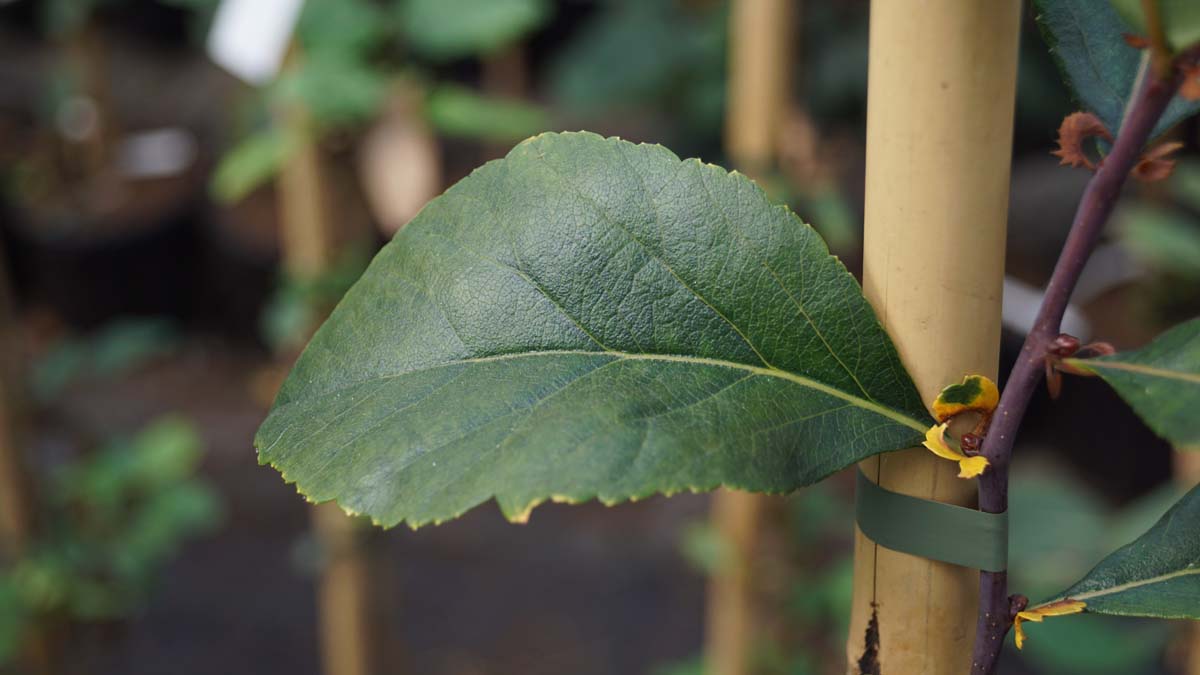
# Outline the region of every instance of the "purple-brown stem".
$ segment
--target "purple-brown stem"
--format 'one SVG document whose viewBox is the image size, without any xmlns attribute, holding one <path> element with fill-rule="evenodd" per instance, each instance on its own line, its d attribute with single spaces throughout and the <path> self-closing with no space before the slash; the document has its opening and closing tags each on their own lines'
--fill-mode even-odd
<svg viewBox="0 0 1200 675">
<path fill-rule="evenodd" d="M 1065 243 L 1048 285 L 1038 314 L 1009 377 L 980 452 L 989 459 L 990 467 L 979 479 L 979 510 L 991 513 L 1004 513 L 1008 507 L 1008 470 L 1016 433 L 1031 399 L 1042 379 L 1047 351 L 1059 335 L 1061 322 L 1074 288 L 1111 212 L 1125 180 L 1137 162 L 1153 129 L 1177 90 L 1182 79 L 1176 70 L 1164 80 L 1148 71 L 1112 148 L 1086 187 Z M 992 675 L 1007 633 L 1012 624 L 1005 571 L 980 573 L 980 601 L 971 675 Z"/>
</svg>

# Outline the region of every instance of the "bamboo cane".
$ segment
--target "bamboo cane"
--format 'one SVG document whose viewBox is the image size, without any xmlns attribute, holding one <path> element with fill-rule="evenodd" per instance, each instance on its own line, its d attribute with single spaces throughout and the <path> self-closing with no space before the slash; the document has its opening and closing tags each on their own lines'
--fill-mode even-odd
<svg viewBox="0 0 1200 675">
<path fill-rule="evenodd" d="M 942 387 L 972 372 L 995 377 L 999 350 L 1001 298 L 1020 14 L 1019 0 L 968 2 L 957 0 L 875 0 L 871 4 L 868 101 L 864 260 L 864 292 L 895 342 L 925 401 L 931 401 Z M 847 652 L 849 673 L 886 673 L 890 675 L 958 675 L 969 671 L 978 594 L 978 572 L 878 547 L 856 530 L 854 592 Z M 957 467 L 919 448 L 890 454 L 862 463 L 865 474 L 894 491 L 964 505 L 974 502 L 976 483 L 955 478 Z M 874 617 L 878 631 L 867 632 Z"/>
<path fill-rule="evenodd" d="M 357 524 L 333 503 L 315 506 L 312 512 L 313 528 L 326 556 L 317 589 L 320 644 L 323 672 L 327 675 L 368 675 L 373 672 L 369 622 L 369 565 L 363 553 Z M 334 235 L 320 154 L 308 110 L 300 103 L 289 103 L 278 110 L 279 120 L 293 141 L 292 152 L 281 168 L 277 183 L 279 202 L 283 262 L 288 274 L 295 279 L 312 279 L 326 272 L 333 258 Z M 301 57 L 294 47 L 288 58 L 288 67 L 295 67 Z"/>
<path fill-rule="evenodd" d="M 791 3 L 786 0 L 736 0 L 731 6 L 729 30 L 730 36 L 728 98 L 725 134 L 727 150 L 734 165 L 750 176 L 762 176 L 774 162 L 779 129 L 784 115 L 789 83 Z M 721 489 L 715 494 L 711 518 L 712 525 L 727 544 L 730 555 L 709 582 L 705 655 L 708 672 L 714 675 L 744 675 L 751 672 L 754 638 L 761 633 L 761 618 L 756 616 L 752 564 L 760 542 L 761 522 L 769 501 L 763 496 Z"/>
<path fill-rule="evenodd" d="M 780 127 L 785 116 L 792 70 L 792 34 L 791 25 L 795 3 L 788 0 L 735 0 L 730 8 L 728 86 L 725 138 L 727 151 L 733 164 L 750 175 L 760 175 L 771 168 L 775 155 Z"/>
</svg>

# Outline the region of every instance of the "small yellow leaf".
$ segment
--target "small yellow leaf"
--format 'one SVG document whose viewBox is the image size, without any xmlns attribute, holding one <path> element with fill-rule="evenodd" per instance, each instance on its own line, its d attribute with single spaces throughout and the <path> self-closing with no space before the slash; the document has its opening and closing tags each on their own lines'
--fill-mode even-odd
<svg viewBox="0 0 1200 675">
<path fill-rule="evenodd" d="M 948 444 L 945 438 L 947 423 L 942 423 L 931 427 L 926 433 L 926 439 L 922 444 L 939 457 L 958 462 L 960 470 L 958 477 L 963 478 L 973 478 L 983 473 L 989 465 L 988 460 L 982 456 L 973 456 L 969 457 L 954 449 Z"/>
<path fill-rule="evenodd" d="M 974 456 L 972 457 L 965 457 L 959 461 L 960 471 L 958 475 L 959 478 L 969 479 L 981 475 L 989 465 L 988 460 L 982 456 Z"/>
<path fill-rule="evenodd" d="M 973 411 L 989 414 L 994 411 L 999 401 L 999 390 L 993 381 L 983 375 L 969 375 L 964 378 L 962 383 L 949 385 L 938 395 L 932 406 L 935 417 L 939 422 L 943 422 L 965 411 Z"/>
<path fill-rule="evenodd" d="M 948 425 L 945 422 L 931 427 L 926 433 L 923 445 L 937 455 L 943 458 L 957 461 L 962 455 L 954 450 L 946 443 L 944 436 Z"/>
<path fill-rule="evenodd" d="M 1014 628 L 1016 645 L 1018 649 L 1022 649 L 1025 639 L 1025 635 L 1022 625 L 1022 621 L 1042 622 L 1045 617 L 1069 615 L 1083 612 L 1087 606 L 1085 602 L 1074 600 L 1068 598 L 1049 603 L 1035 608 L 1022 611 L 1018 613 L 1014 620 Z"/>
</svg>

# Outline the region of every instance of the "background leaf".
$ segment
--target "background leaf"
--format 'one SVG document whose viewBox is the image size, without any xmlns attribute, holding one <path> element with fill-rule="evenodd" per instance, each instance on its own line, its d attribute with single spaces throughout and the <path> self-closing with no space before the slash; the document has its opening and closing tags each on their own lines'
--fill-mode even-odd
<svg viewBox="0 0 1200 675">
<path fill-rule="evenodd" d="M 1135 541 L 1121 548 L 1103 560 L 1081 580 L 1055 597 L 1086 601 L 1086 612 L 1132 616 L 1200 619 L 1200 485 L 1190 491 L 1149 530 Z"/>
<path fill-rule="evenodd" d="M 1183 492 L 1170 484 L 1114 512 L 1071 471 L 1033 460 L 1014 472 L 1010 485 L 1010 587 L 1033 598 L 1044 598 L 1073 583 L 1115 548 L 1135 539 L 1152 526 L 1179 498 Z M 1152 619 L 1084 616 L 1061 621 L 1048 621 L 1026 629 L 1037 632 L 1036 639 L 1029 640 L 1019 657 L 1036 665 L 1045 672 L 1066 675 L 1126 675 L 1145 672 L 1161 659 L 1161 650 L 1173 634 L 1169 625 Z"/>
<path fill-rule="evenodd" d="M 1182 50 L 1200 41 L 1200 4 L 1192 0 L 1157 0 L 1165 36 L 1170 46 L 1176 50 Z M 1141 0 L 1109 0 L 1133 30 L 1142 35 L 1147 35 Z"/>
<path fill-rule="evenodd" d="M 494 496 L 508 517 L 520 520 L 543 499 L 574 501 L 597 497 L 605 502 L 726 485 L 762 492 L 787 492 L 873 454 L 913 446 L 931 422 L 896 353 L 856 282 L 813 231 L 742 176 L 693 160 L 682 162 L 665 148 L 575 133 L 541 135 L 517 146 L 504 160 L 489 163 L 433 201 L 382 251 L 314 338 L 296 365 L 255 439 L 263 463 L 271 463 L 313 501 L 331 500 L 386 525 L 444 521 Z"/>
<path fill-rule="evenodd" d="M 1120 232 L 1122 240 L 1135 256 L 1149 264 L 1157 271 L 1166 272 L 1191 281 L 1200 281 L 1200 229 L 1194 219 L 1179 211 L 1149 204 L 1123 206 L 1119 211 L 1116 219 L 1121 223 Z"/>
<path fill-rule="evenodd" d="M 1200 450 L 1200 366 L 1200 319 L 1193 319 L 1168 331 L 1143 348 L 1096 359 L 1067 359 L 1072 365 L 1094 372 L 1106 381 L 1134 410 L 1153 431 L 1176 446 L 1185 449 Z"/>
<path fill-rule="evenodd" d="M 1119 131 L 1128 99 L 1145 53 L 1129 46 L 1122 35 L 1133 30 L 1109 3 L 1092 0 L 1033 0 L 1040 30 L 1076 102 L 1084 109 L 1097 115 L 1115 137 Z M 1200 101 L 1189 102 L 1176 96 L 1151 134 L 1157 136 L 1181 120 L 1200 111 Z"/>
<path fill-rule="evenodd" d="M 223 203 L 238 202 L 256 189 L 274 178 L 283 162 L 291 154 L 295 142 L 279 127 L 270 127 L 244 139 L 222 157 L 211 179 L 210 188 L 214 198 Z"/>
<path fill-rule="evenodd" d="M 431 125 L 440 133 L 451 136 L 486 140 L 496 142 L 510 142 L 525 138 L 547 129 L 549 122 L 548 116 L 544 110 L 536 105 L 519 99 L 506 99 L 484 96 L 462 85 L 441 85 L 430 92 L 426 104 L 426 114 Z"/>
<path fill-rule="evenodd" d="M 409 45 L 426 58 L 437 60 L 448 60 L 493 52 L 515 42 L 550 18 L 552 9 L 547 0 L 405 0 L 397 4 L 402 30 Z"/>
</svg>

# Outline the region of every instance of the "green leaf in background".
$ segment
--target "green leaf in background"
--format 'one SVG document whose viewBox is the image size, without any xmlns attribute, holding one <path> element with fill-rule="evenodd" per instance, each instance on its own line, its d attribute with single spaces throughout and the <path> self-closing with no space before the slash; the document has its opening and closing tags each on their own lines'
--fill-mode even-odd
<svg viewBox="0 0 1200 675">
<path fill-rule="evenodd" d="M 1108 510 L 1103 500 L 1091 491 L 1070 470 L 1037 463 L 1023 463 L 1010 482 L 1010 587 L 1034 598 L 1046 597 L 1073 583 L 1112 550 L 1132 540 L 1152 526 L 1177 500 L 1182 492 L 1169 485 L 1113 513 Z M 1143 672 L 1161 658 L 1162 648 L 1172 634 L 1170 626 L 1159 621 L 1085 616 L 1067 621 L 1048 621 L 1036 626 L 1037 638 L 1028 642 L 1019 657 L 1038 665 L 1046 672 L 1068 675 L 1125 675 Z"/>
<path fill-rule="evenodd" d="M 333 127 L 357 124 L 373 118 L 383 102 L 391 81 L 386 73 L 362 61 L 341 55 L 329 54 L 319 58 L 314 55 L 304 60 L 298 69 L 284 72 L 272 86 L 272 95 L 282 100 L 300 103 L 320 127 Z"/>
<path fill-rule="evenodd" d="M 893 346 L 851 276 L 813 231 L 785 208 L 773 206 L 747 178 L 695 160 L 681 161 L 667 149 L 581 133 L 540 135 L 515 147 L 505 159 L 487 164 L 434 200 L 379 254 L 302 354 L 255 439 L 261 462 L 272 464 L 314 502 L 335 499 L 348 511 L 365 514 L 384 525 L 440 523 L 494 496 L 507 516 L 519 520 L 544 499 L 616 501 L 723 485 L 773 494 L 790 491 L 871 455 L 918 444 L 931 421 Z"/>
<path fill-rule="evenodd" d="M 1056 675 L 1124 675 L 1159 672 L 1156 668 L 1173 635 L 1164 622 L 1145 619 L 1090 616 L 1083 614 L 1066 619 L 1046 621 L 1029 630 L 1037 630 L 1036 639 L 1029 640 L 1020 654 L 1021 658 L 1039 666 L 1041 672 Z"/>
<path fill-rule="evenodd" d="M 7 576 L 0 575 L 0 667 L 9 664 L 18 654 L 24 639 L 28 621 L 28 609 L 20 592 L 13 580 Z"/>
<path fill-rule="evenodd" d="M 1014 588 L 1032 597 L 1044 597 L 1073 582 L 1111 550 L 1099 535 L 1107 530 L 1108 521 L 1103 501 L 1069 472 L 1052 466 L 1037 466 L 1014 475 L 1010 489 L 1010 568 Z M 1046 518 L 1046 513 L 1054 513 L 1054 518 Z"/>
<path fill-rule="evenodd" d="M 1168 187 L 1173 197 L 1182 204 L 1196 211 L 1200 211 L 1200 162 L 1180 160 L 1168 182 Z"/>
<path fill-rule="evenodd" d="M 49 401 L 79 377 L 105 377 L 132 370 L 158 358 L 171 354 L 177 348 L 180 337 L 177 329 L 170 320 L 151 318 L 116 319 L 89 336 L 64 339 L 35 362 L 30 379 L 30 388 L 38 401 Z"/>
<path fill-rule="evenodd" d="M 1115 136 L 1120 129 L 1126 106 L 1146 53 L 1128 45 L 1122 36 L 1131 30 L 1110 4 L 1101 0 L 1033 0 L 1040 30 L 1076 102 L 1084 109 L 1097 115 Z M 1200 101 L 1189 102 L 1177 97 L 1167 108 L 1151 136 L 1157 136 L 1181 120 L 1200 110 Z"/>
<path fill-rule="evenodd" d="M 1200 619 L 1200 485 L 1180 499 L 1152 528 L 1136 540 L 1105 558 L 1081 580 L 1058 595 L 1054 599 L 1068 598 L 1085 602 L 1087 612 L 1128 616 Z"/>
<path fill-rule="evenodd" d="M 1200 319 L 1194 319 L 1169 330 L 1141 349 L 1093 359 L 1067 359 L 1070 365 L 1092 372 L 1104 379 L 1134 410 L 1154 432 L 1181 449 L 1200 450 Z"/>
<path fill-rule="evenodd" d="M 560 52 L 548 74 L 551 96 L 557 103 L 582 118 L 602 121 L 616 110 L 627 116 L 632 110 L 659 114 L 668 127 L 677 131 L 676 142 L 694 144 L 701 138 L 719 138 L 724 111 L 727 3 L 646 2 L 642 0 L 615 0 L 601 4 L 579 33 Z"/>
<path fill-rule="evenodd" d="M 407 43 L 422 56 L 433 60 L 442 61 L 494 52 L 515 42 L 547 21 L 552 13 L 552 7 L 547 0 L 402 0 L 397 7 L 402 30 Z"/>
<path fill-rule="evenodd" d="M 1176 210 L 1148 204 L 1121 206 L 1115 219 L 1120 223 L 1119 231 L 1122 241 L 1138 259 L 1147 263 L 1156 271 L 1166 272 L 1186 280 L 1200 281 L 1200 222 Z"/>
<path fill-rule="evenodd" d="M 284 161 L 291 153 L 294 145 L 289 135 L 280 128 L 272 127 L 253 134 L 224 154 L 214 172 L 210 187 L 213 197 L 223 203 L 232 203 L 240 201 L 256 189 L 270 181 L 278 172 Z"/>
<path fill-rule="evenodd" d="M 276 352 L 300 350 L 319 322 L 337 303 L 362 274 L 370 260 L 370 253 L 357 246 L 349 246 L 340 254 L 329 269 L 315 277 L 296 278 L 286 274 L 281 278 L 260 317 L 260 330 L 268 345 Z"/>
<path fill-rule="evenodd" d="M 323 58 L 328 57 L 347 60 L 363 58 L 370 49 L 377 46 L 386 38 L 391 27 L 391 17 L 375 3 L 365 0 L 306 0 L 296 28 L 296 37 L 304 49 L 305 57 Z"/>
<path fill-rule="evenodd" d="M 86 25 L 95 11 L 103 5 L 112 3 L 112 0 L 46 0 L 40 4 L 40 19 L 45 30 L 53 37 L 61 38 L 80 30 Z"/>
<path fill-rule="evenodd" d="M 1194 0 L 1156 0 L 1159 8 L 1160 17 L 1168 45 L 1175 50 L 1184 50 L 1200 41 L 1200 4 Z M 1145 36 L 1147 32 L 1141 0 L 1109 0 L 1126 22 L 1134 33 Z"/>
<path fill-rule="evenodd" d="M 513 142 L 546 130 L 549 125 L 549 118 L 545 111 L 537 105 L 517 99 L 503 99 L 481 95 L 466 87 L 459 85 L 441 85 L 429 93 L 426 103 L 426 114 L 429 122 L 439 132 L 448 136 L 483 140 L 495 142 Z"/>
</svg>

